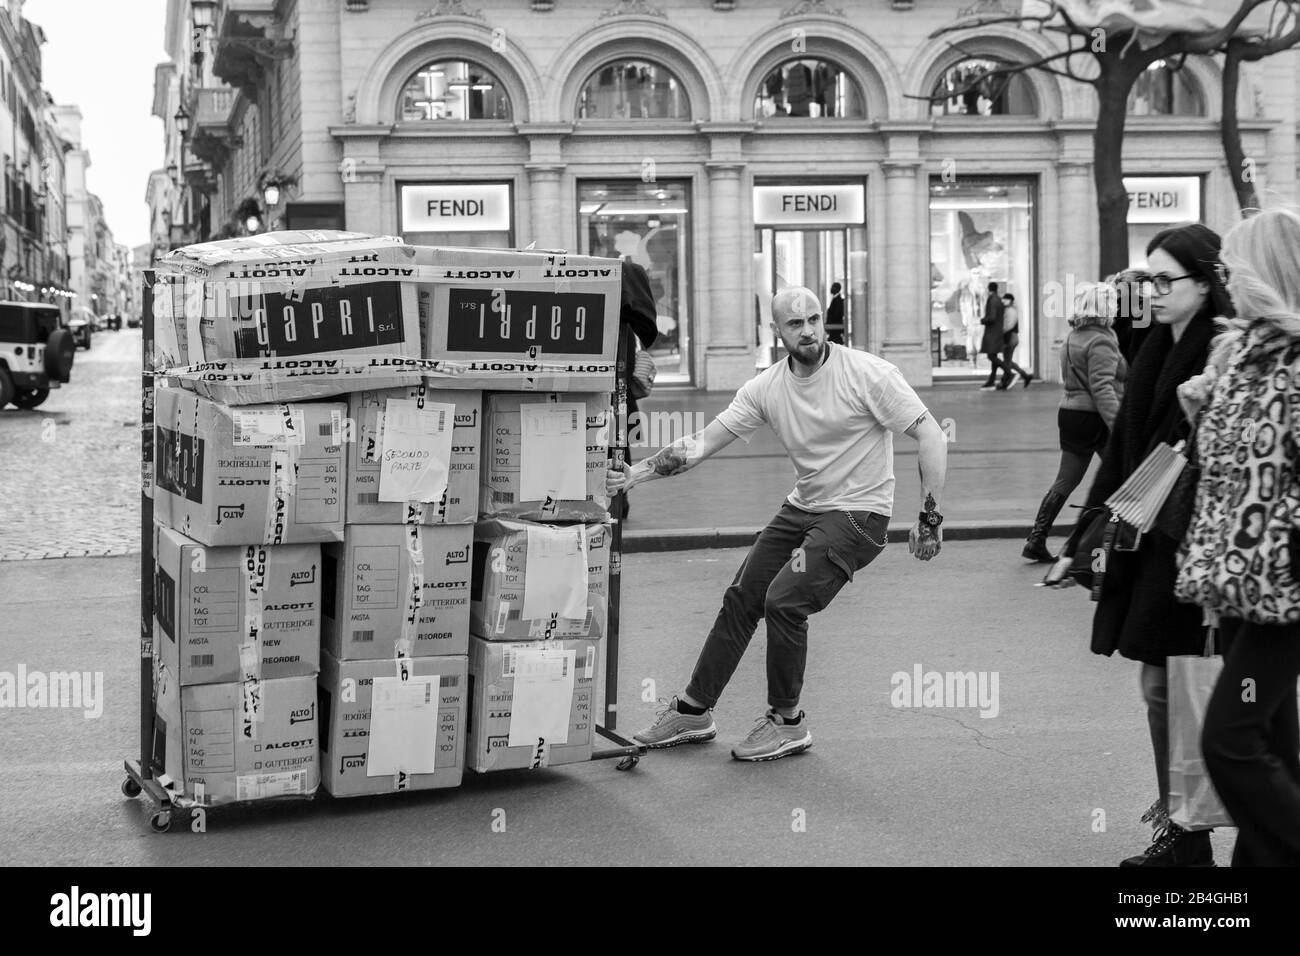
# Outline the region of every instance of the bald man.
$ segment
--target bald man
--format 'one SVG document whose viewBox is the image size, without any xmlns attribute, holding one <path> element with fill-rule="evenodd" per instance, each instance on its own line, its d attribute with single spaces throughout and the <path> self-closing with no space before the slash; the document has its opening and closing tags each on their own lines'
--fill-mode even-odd
<svg viewBox="0 0 1300 956">
<path fill-rule="evenodd" d="M 754 634 L 760 618 L 767 618 L 768 710 L 730 753 L 740 761 L 772 760 L 809 749 L 813 740 L 805 713 L 798 709 L 807 652 L 807 618 L 823 608 L 885 548 L 894 495 L 892 433 L 905 433 L 919 442 L 923 506 L 909 539 L 910 552 L 926 562 L 939 553 L 942 539 L 940 506 L 946 470 L 946 442 L 942 430 L 897 368 L 872 354 L 828 342 L 820 303 L 809 289 L 793 287 L 777 293 L 772 302 L 773 330 L 781 339 L 789 356 L 743 385 L 728 408 L 701 432 L 679 441 L 634 466 L 608 472 L 609 493 L 688 471 L 738 438 L 748 442 L 761 424 L 769 424 L 788 454 L 798 475 L 795 488 L 754 544 L 727 591 L 687 687 L 635 739 L 652 749 L 706 741 L 717 736 L 712 712 Z"/>
</svg>

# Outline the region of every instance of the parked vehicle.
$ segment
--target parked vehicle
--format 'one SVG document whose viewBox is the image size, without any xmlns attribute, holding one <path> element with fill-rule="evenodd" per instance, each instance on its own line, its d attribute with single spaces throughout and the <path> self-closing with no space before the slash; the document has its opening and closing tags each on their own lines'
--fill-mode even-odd
<svg viewBox="0 0 1300 956">
<path fill-rule="evenodd" d="M 39 303 L 0 301 L 0 409 L 10 403 L 24 409 L 36 408 L 46 400 L 50 390 L 70 381 L 76 346 L 72 330 L 61 327 L 59 308 Z"/>
</svg>

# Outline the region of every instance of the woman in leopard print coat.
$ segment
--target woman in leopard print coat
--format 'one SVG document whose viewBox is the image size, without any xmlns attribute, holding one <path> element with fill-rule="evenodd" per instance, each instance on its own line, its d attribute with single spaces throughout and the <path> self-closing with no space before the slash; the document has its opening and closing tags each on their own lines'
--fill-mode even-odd
<svg viewBox="0 0 1300 956">
<path fill-rule="evenodd" d="M 1297 709 L 1297 679 L 1300 675 L 1300 525 L 1300 212 L 1281 209 L 1262 212 L 1238 224 L 1225 238 L 1222 257 L 1237 315 L 1235 337 L 1217 347 L 1205 372 L 1178 390 L 1185 408 L 1192 414 L 1208 398 L 1195 437 L 1202 467 L 1191 526 L 1180 550 L 1176 595 L 1201 606 L 1218 625 L 1226 661 L 1204 719 L 1202 749 L 1214 787 L 1239 830 L 1232 865 L 1300 865 L 1300 714 Z"/>
</svg>

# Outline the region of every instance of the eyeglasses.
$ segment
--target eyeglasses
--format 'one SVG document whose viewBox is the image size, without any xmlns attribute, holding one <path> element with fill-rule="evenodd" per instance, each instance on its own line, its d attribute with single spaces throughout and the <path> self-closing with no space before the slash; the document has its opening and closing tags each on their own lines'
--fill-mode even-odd
<svg viewBox="0 0 1300 956">
<path fill-rule="evenodd" d="M 1153 292 L 1158 295 L 1168 295 L 1172 290 L 1172 284 L 1177 281 L 1190 278 L 1197 278 L 1194 274 L 1186 274 L 1178 276 L 1169 276 L 1161 274 L 1144 277 L 1143 282 L 1150 285 Z"/>
</svg>

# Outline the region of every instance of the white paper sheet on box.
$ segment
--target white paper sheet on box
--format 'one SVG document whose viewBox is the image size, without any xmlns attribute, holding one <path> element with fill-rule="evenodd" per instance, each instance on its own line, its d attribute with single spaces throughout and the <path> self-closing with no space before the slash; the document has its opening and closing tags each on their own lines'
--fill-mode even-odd
<svg viewBox="0 0 1300 956">
<path fill-rule="evenodd" d="M 386 402 L 382 435 L 382 447 L 378 499 L 382 502 L 439 502 L 445 493 L 449 474 L 455 406 L 451 404 L 427 403 L 421 409 L 414 399 L 390 399 Z"/>
<path fill-rule="evenodd" d="M 516 660 L 508 746 L 534 746 L 541 739 L 552 745 L 567 744 L 575 676 L 575 651 L 544 648 L 520 648 Z"/>
<path fill-rule="evenodd" d="M 535 501 L 550 498 L 558 500 L 586 500 L 586 411 L 584 403 L 521 403 L 520 497 L 521 501 Z"/>
<path fill-rule="evenodd" d="M 561 618 L 585 618 L 588 604 L 588 565 L 584 527 L 559 528 L 529 525 L 527 529 L 527 558 L 525 570 L 522 616 L 525 621 L 557 614 Z"/>
<path fill-rule="evenodd" d="M 398 677 L 374 677 L 372 689 L 367 776 L 392 776 L 399 770 L 409 773 L 433 773 L 438 744 L 438 717 L 440 676 L 426 675 L 402 680 Z"/>
</svg>

